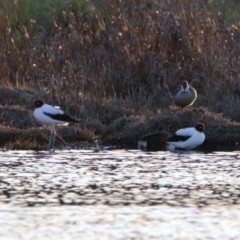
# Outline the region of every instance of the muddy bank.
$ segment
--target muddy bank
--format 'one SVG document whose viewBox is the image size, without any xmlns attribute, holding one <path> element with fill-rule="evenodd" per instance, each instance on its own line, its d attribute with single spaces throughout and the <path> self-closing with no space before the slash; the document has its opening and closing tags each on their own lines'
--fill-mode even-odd
<svg viewBox="0 0 240 240">
<path fill-rule="evenodd" d="M 206 108 L 200 107 L 194 107 L 188 108 L 183 111 L 171 106 L 167 109 L 159 109 L 158 113 L 152 114 L 153 113 L 145 114 L 135 113 L 129 114 L 129 110 L 123 111 L 123 115 L 107 123 L 102 122 L 98 119 L 92 119 L 87 116 L 79 116 L 80 123 L 56 128 L 57 133 L 56 146 L 59 148 L 70 147 L 79 148 L 98 145 L 104 146 L 108 145 L 127 148 L 137 148 L 136 140 L 144 135 L 156 131 L 160 125 L 171 134 L 180 128 L 193 126 L 198 122 L 203 122 L 206 127 L 206 139 L 204 143 L 199 149 L 230 150 L 240 149 L 239 142 L 240 144 L 240 123 L 232 121 L 210 111 Z M 5 98 L 0 98 L 0 147 L 8 149 L 45 149 L 47 145 L 49 136 L 49 128 L 43 126 L 33 118 L 33 101 L 36 97 L 36 92 L 29 92 L 24 95 L 18 91 L 12 90 L 6 91 Z"/>
</svg>

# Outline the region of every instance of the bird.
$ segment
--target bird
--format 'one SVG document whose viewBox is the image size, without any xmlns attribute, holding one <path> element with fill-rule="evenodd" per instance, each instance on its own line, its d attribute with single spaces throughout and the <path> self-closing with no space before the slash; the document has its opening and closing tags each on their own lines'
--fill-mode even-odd
<svg viewBox="0 0 240 240">
<path fill-rule="evenodd" d="M 148 134 L 143 136 L 139 139 L 137 140 L 138 148 L 138 149 L 142 150 L 155 151 L 161 150 L 165 150 L 166 142 L 166 140 L 171 136 L 166 130 L 165 132 L 161 126 L 160 126 L 156 132 Z"/>
<path fill-rule="evenodd" d="M 33 114 L 36 120 L 37 120 L 43 124 L 49 125 L 51 129 L 50 133 L 49 146 L 49 151 L 50 153 L 54 152 L 54 146 L 56 133 L 54 127 L 54 125 L 66 125 L 71 122 L 76 123 L 80 122 L 72 118 L 67 114 L 62 111 L 59 107 L 54 107 L 50 105 L 44 103 L 43 100 L 38 99 L 34 101 L 34 103 L 35 109 Z"/>
<path fill-rule="evenodd" d="M 205 128 L 204 124 L 199 122 L 200 123 L 197 123 L 195 127 L 184 128 L 180 129 L 166 141 L 167 145 L 167 149 L 171 151 L 178 150 L 190 150 L 195 148 L 203 143 L 205 139 L 205 135 L 204 132 Z"/>
<path fill-rule="evenodd" d="M 197 94 L 196 90 L 192 87 L 189 86 L 188 81 L 183 81 L 182 86 L 181 84 L 180 90 L 178 87 L 175 91 L 173 96 L 173 100 L 175 105 L 182 108 L 182 110 L 188 106 L 190 106 L 194 103 L 197 98 Z"/>
</svg>

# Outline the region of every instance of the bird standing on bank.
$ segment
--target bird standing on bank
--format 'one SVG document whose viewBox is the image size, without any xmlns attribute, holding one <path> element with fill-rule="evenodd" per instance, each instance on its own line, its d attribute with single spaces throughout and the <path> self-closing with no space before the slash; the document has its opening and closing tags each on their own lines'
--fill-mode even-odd
<svg viewBox="0 0 240 240">
<path fill-rule="evenodd" d="M 173 100 L 176 106 L 181 107 L 182 109 L 182 110 L 186 107 L 192 105 L 197 98 L 197 94 L 196 90 L 192 87 L 190 87 L 187 81 L 183 81 L 182 85 L 181 86 L 179 90 L 179 88 L 175 91 L 173 96 Z"/>
<path fill-rule="evenodd" d="M 200 145 L 204 142 L 205 138 L 204 132 L 205 128 L 204 124 L 202 123 L 197 123 L 195 127 L 192 127 L 180 129 L 172 136 L 167 140 L 167 145 L 168 143 L 167 149 L 171 151 L 172 150 L 181 149 L 185 150 L 189 150 L 194 148 Z"/>
<path fill-rule="evenodd" d="M 44 124 L 49 125 L 51 128 L 49 143 L 49 150 L 50 152 L 54 152 L 54 147 L 56 132 L 55 133 L 54 125 L 66 125 L 71 122 L 78 123 L 78 121 L 73 119 L 68 115 L 61 110 L 60 108 L 51 106 L 52 105 L 45 104 L 42 100 L 38 99 L 39 100 L 35 100 L 34 105 L 35 105 L 34 116 L 37 120 Z"/>
</svg>

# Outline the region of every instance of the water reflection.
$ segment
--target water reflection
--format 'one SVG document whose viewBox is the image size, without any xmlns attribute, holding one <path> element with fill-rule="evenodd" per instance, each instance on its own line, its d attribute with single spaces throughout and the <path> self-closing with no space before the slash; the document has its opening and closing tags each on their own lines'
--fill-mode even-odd
<svg viewBox="0 0 240 240">
<path fill-rule="evenodd" d="M 240 234 L 239 218 L 240 214 L 239 207 L 240 185 L 239 187 L 240 152 L 220 152 L 204 153 L 195 151 L 174 153 L 168 152 L 144 152 L 136 150 L 66 150 L 64 151 L 57 151 L 52 156 L 48 152 L 20 151 L 10 151 L 0 152 L 0 209 L 1 213 L 0 224 L 0 235 L 10 239 L 20 235 L 25 239 L 31 239 L 36 230 L 40 239 L 47 238 L 52 239 L 48 232 L 52 232 L 57 239 L 68 239 L 69 234 L 76 236 L 85 235 L 85 239 L 99 239 L 99 233 L 101 232 L 102 239 L 122 239 L 131 236 L 135 239 L 161 238 L 179 239 L 179 233 L 185 239 L 192 239 L 188 236 L 193 235 L 202 239 L 233 239 Z M 27 230 L 29 226 L 36 229 L 32 232 Z M 216 225 L 219 230 L 215 232 Z M 25 224 L 22 219 L 26 220 Z"/>
</svg>

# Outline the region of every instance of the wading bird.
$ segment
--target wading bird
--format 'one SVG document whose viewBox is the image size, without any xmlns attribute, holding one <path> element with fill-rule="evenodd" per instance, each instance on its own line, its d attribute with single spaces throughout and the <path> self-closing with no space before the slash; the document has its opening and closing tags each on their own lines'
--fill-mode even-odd
<svg viewBox="0 0 240 240">
<path fill-rule="evenodd" d="M 55 151 L 54 150 L 54 146 L 56 133 L 53 125 L 66 125 L 71 122 L 76 123 L 78 123 L 78 121 L 73 119 L 72 118 L 57 107 L 54 107 L 50 105 L 44 103 L 43 101 L 38 99 L 39 100 L 35 100 L 34 105 L 35 105 L 34 116 L 37 120 L 44 124 L 49 125 L 51 128 L 49 143 L 49 149 L 50 153 Z"/>
</svg>

